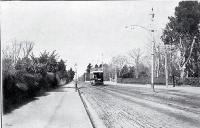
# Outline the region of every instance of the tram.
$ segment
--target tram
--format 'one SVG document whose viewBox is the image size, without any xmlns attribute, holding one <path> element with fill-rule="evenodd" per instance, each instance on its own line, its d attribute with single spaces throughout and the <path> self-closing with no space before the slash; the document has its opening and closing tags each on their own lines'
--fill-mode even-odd
<svg viewBox="0 0 200 128">
<path fill-rule="evenodd" d="M 103 76 L 103 72 L 102 68 L 94 68 L 91 70 L 90 77 L 90 81 L 92 85 L 103 85 L 104 83 Z"/>
</svg>

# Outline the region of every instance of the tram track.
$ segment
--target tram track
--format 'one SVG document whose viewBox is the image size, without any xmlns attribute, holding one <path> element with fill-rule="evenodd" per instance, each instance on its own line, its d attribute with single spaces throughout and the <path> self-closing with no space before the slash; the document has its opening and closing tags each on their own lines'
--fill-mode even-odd
<svg viewBox="0 0 200 128">
<path fill-rule="evenodd" d="M 147 92 L 143 93 L 138 91 L 129 90 L 125 90 L 121 88 L 118 88 L 108 87 L 104 90 L 108 90 L 114 92 L 118 92 L 116 93 L 127 95 L 133 97 L 138 98 L 142 99 L 141 98 L 145 100 L 155 102 L 161 104 L 165 104 L 171 107 L 180 109 L 185 111 L 194 113 L 195 114 L 200 114 L 200 109 L 196 109 L 199 108 L 200 108 L 200 104 L 198 100 L 196 103 L 194 99 L 187 99 L 187 100 L 183 98 L 181 100 L 179 96 L 179 99 L 172 98 L 168 98 L 163 96 L 159 96 L 159 94 L 153 94 L 152 96 L 152 93 L 145 93 Z M 189 100 L 192 100 L 192 102 L 189 102 Z M 99 89 L 101 88 L 96 88 Z"/>
<path fill-rule="evenodd" d="M 189 110 L 189 108 L 185 108 L 184 106 L 178 107 L 182 104 L 180 103 L 176 105 L 176 98 L 172 103 L 171 101 L 167 102 L 165 100 L 171 98 L 160 97 L 156 94 L 157 95 L 147 92 L 150 90 L 144 90 L 141 88 L 132 88 L 112 86 L 92 86 L 89 85 L 81 90 L 84 94 L 87 99 L 98 114 L 100 118 L 104 122 L 107 127 L 119 128 L 123 127 L 130 128 L 128 127 L 141 128 L 143 127 L 148 128 L 155 128 L 159 127 L 166 128 L 182 128 L 188 126 L 192 128 L 198 128 L 200 125 L 199 119 L 200 117 L 199 111 L 194 109 Z M 198 107 L 198 103 L 193 105 Z"/>
</svg>

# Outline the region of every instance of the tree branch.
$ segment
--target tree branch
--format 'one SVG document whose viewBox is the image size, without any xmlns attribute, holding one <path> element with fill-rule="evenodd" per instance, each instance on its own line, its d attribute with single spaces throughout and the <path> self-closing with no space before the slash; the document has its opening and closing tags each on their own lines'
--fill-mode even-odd
<svg viewBox="0 0 200 128">
<path fill-rule="evenodd" d="M 191 56 L 194 45 L 196 37 L 197 36 L 194 36 L 191 46 L 189 56 L 188 57 L 184 62 L 181 67 L 183 67 L 183 65 L 187 64 Z"/>
</svg>

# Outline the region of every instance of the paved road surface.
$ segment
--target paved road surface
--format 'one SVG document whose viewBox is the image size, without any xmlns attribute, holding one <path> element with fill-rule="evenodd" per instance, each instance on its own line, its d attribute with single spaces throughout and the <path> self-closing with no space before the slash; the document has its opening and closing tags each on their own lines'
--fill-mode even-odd
<svg viewBox="0 0 200 128">
<path fill-rule="evenodd" d="M 104 123 L 108 128 L 200 128 L 200 91 L 198 91 L 200 88 L 196 88 L 197 91 L 193 93 L 190 88 L 187 92 L 186 89 L 169 88 L 167 89 L 162 87 L 156 88 L 156 93 L 153 93 L 149 87 L 139 86 L 141 85 L 125 86 L 108 85 L 102 86 L 92 86 L 85 83 L 78 85 L 82 88 L 80 89 L 82 93 L 97 113 L 99 117 Z"/>
<path fill-rule="evenodd" d="M 92 126 L 78 94 L 75 90 L 74 88 L 74 84 L 69 84 L 53 91 L 47 93 L 46 96 L 38 97 L 37 100 L 31 102 L 13 111 L 13 112 L 3 116 L 3 128 L 92 128 Z"/>
</svg>

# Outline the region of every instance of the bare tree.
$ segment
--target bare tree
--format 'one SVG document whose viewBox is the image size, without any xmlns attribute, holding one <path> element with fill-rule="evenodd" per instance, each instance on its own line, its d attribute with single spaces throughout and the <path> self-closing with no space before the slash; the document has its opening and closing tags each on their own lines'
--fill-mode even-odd
<svg viewBox="0 0 200 128">
<path fill-rule="evenodd" d="M 23 44 L 23 49 L 22 47 L 23 53 L 23 57 L 27 58 L 30 54 L 33 49 L 34 45 L 35 44 L 31 41 L 22 41 L 21 44 Z"/>
<path fill-rule="evenodd" d="M 15 39 L 13 42 L 12 40 L 12 44 L 13 45 L 9 46 L 10 45 L 6 46 L 6 48 L 2 50 L 3 56 L 4 58 L 8 58 L 11 59 L 13 64 L 16 64 L 17 61 L 20 57 L 20 55 L 22 47 L 22 43 L 20 42 L 19 44 Z"/>
<path fill-rule="evenodd" d="M 8 71 L 11 70 L 11 66 L 13 69 L 17 63 L 17 61 L 21 58 L 28 57 L 32 50 L 34 45 L 34 43 L 30 41 L 24 41 L 18 42 L 15 40 L 13 40 L 11 45 L 7 45 L 3 50 L 2 48 L 2 52 L 3 56 L 2 56 L 4 64 L 3 68 Z"/>
<path fill-rule="evenodd" d="M 164 74 L 165 64 L 166 57 L 165 59 L 167 52 L 166 54 L 167 50 L 166 52 L 166 47 L 163 43 L 159 43 L 155 49 L 155 54 L 154 52 L 155 58 L 154 57 L 155 61 L 155 71 L 156 77 L 158 77 L 162 74 Z"/>
<path fill-rule="evenodd" d="M 129 62 L 129 63 L 134 65 L 136 70 L 135 71 L 136 78 L 138 78 L 139 74 L 139 65 L 141 62 L 142 56 L 143 58 L 143 53 L 140 48 L 135 49 L 131 50 L 128 54 L 130 56 L 131 60 L 131 62 Z"/>
<path fill-rule="evenodd" d="M 116 67 L 117 69 L 121 70 L 124 65 L 127 64 L 127 57 L 125 56 L 119 55 L 112 58 L 112 65 Z M 119 74 L 120 76 L 120 71 Z"/>
<path fill-rule="evenodd" d="M 112 64 L 113 64 L 119 68 L 121 68 L 127 63 L 127 59 L 126 56 L 119 55 L 112 58 Z"/>
</svg>

